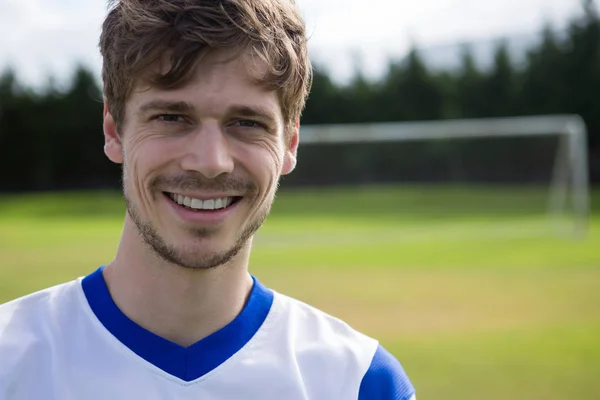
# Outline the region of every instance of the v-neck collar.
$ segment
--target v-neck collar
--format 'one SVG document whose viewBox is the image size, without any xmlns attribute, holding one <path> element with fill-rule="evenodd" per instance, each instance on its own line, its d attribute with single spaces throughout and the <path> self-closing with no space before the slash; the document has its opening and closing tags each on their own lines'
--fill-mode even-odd
<svg viewBox="0 0 600 400">
<path fill-rule="evenodd" d="M 82 279 L 82 288 L 92 311 L 107 330 L 129 349 L 145 360 L 171 375 L 188 382 L 199 378 L 216 368 L 245 346 L 259 329 L 270 311 L 273 301 L 273 292 L 265 287 L 253 276 L 254 283 L 248 301 L 239 315 L 225 327 L 187 348 L 183 347 L 161 337 L 143 328 L 127 317 L 116 305 L 111 297 L 102 273 L 104 266 Z"/>
</svg>

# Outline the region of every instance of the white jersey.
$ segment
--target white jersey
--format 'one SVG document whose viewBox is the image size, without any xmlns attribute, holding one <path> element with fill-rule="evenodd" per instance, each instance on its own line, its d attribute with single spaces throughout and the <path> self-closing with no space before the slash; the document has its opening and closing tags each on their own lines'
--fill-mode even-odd
<svg viewBox="0 0 600 400">
<path fill-rule="evenodd" d="M 354 330 L 343 322 L 303 303 L 266 288 L 256 279 L 247 304 L 237 318 L 222 329 L 189 347 L 184 348 L 153 334 L 133 322 L 118 309 L 109 294 L 101 268 L 88 276 L 0 305 L 0 400 L 118 400 L 122 399 L 167 400 L 404 400 L 413 399 L 415 391 L 398 361 L 379 345 L 377 341 Z"/>
</svg>

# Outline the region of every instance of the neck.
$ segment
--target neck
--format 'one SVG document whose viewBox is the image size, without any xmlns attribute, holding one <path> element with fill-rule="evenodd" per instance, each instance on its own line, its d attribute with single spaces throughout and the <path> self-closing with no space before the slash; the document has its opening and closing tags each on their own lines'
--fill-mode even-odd
<svg viewBox="0 0 600 400">
<path fill-rule="evenodd" d="M 150 252 L 131 221 L 127 219 L 119 248 L 115 260 L 104 269 L 104 277 L 112 298 L 121 311 L 129 318 L 145 329 L 176 344 L 186 347 L 219 330 L 232 321 L 243 309 L 253 284 L 247 268 L 250 251 L 250 241 L 230 263 L 212 269 L 202 270 L 194 270 L 174 265 Z"/>
</svg>

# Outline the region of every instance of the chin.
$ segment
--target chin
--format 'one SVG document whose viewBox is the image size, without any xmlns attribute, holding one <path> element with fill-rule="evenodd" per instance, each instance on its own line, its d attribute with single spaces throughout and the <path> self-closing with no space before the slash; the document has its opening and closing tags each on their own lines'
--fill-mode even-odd
<svg viewBox="0 0 600 400">
<path fill-rule="evenodd" d="M 180 239 L 175 241 L 169 240 L 168 242 L 160 240 L 147 242 L 150 246 L 155 254 L 164 260 L 179 267 L 196 270 L 203 270 L 216 268 L 222 265 L 228 264 L 235 259 L 238 254 L 248 243 L 248 239 L 242 240 L 243 238 L 237 240 L 215 233 L 209 235 L 204 231 L 200 232 L 195 232 L 190 237 L 189 233 Z"/>
<path fill-rule="evenodd" d="M 181 226 L 176 224 L 160 229 L 156 229 L 154 224 L 140 218 L 135 209 L 129 208 L 132 219 L 148 249 L 159 258 L 172 265 L 195 270 L 203 270 L 215 268 L 232 262 L 241 250 L 245 248 L 266 217 L 260 218 L 245 228 L 239 227 L 232 233 L 232 227 L 221 224 L 211 224 Z"/>
<path fill-rule="evenodd" d="M 214 269 L 230 263 L 237 255 L 242 248 L 232 248 L 230 249 L 218 249 L 210 250 L 204 249 L 200 251 L 182 251 L 179 255 L 175 254 L 169 261 L 179 267 L 195 270 L 203 270 Z"/>
</svg>

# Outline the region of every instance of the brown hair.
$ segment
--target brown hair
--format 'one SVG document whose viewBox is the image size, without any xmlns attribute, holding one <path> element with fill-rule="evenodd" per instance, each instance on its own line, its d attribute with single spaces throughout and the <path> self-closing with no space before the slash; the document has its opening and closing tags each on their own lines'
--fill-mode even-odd
<svg viewBox="0 0 600 400">
<path fill-rule="evenodd" d="M 311 66 L 308 55 L 304 22 L 293 0 L 111 0 L 109 12 L 103 24 L 100 42 L 100 49 L 103 60 L 102 77 L 109 110 L 119 127 L 124 121 L 126 102 L 136 84 L 143 80 L 162 88 L 173 88 L 183 84 L 190 78 L 198 60 L 210 50 L 235 48 L 250 49 L 266 63 L 268 68 L 260 83 L 272 90 L 277 90 L 288 133 L 302 113 L 311 83 Z M 155 72 L 151 75 L 151 67 L 163 60 L 166 55 L 171 69 L 164 73 Z"/>
</svg>

